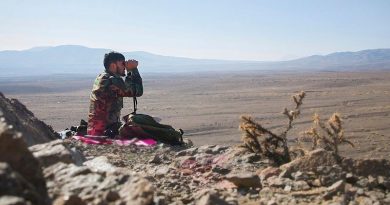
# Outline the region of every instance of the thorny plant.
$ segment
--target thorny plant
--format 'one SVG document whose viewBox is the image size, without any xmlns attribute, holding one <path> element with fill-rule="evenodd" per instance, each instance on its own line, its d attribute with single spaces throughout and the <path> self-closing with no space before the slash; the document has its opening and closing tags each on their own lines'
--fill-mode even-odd
<svg viewBox="0 0 390 205">
<path fill-rule="evenodd" d="M 313 126 L 308 130 L 304 132 L 304 139 L 310 138 L 312 142 L 312 149 L 315 149 L 320 146 L 327 150 L 333 151 L 337 156 L 339 151 L 338 147 L 340 144 L 345 143 L 349 144 L 354 147 L 353 143 L 345 138 L 344 131 L 342 127 L 342 121 L 339 113 L 334 113 L 325 124 L 316 112 L 313 117 Z"/>
<path fill-rule="evenodd" d="M 244 132 L 242 139 L 246 148 L 253 152 L 262 154 L 269 158 L 274 160 L 278 165 L 291 161 L 291 158 L 288 145 L 287 144 L 287 135 L 288 131 L 292 128 L 292 124 L 295 119 L 299 116 L 302 103 L 305 96 L 305 92 L 301 92 L 293 96 L 293 100 L 296 105 L 295 109 L 289 110 L 286 107 L 282 113 L 288 118 L 288 124 L 286 128 L 282 133 L 278 134 L 274 133 L 260 124 L 256 122 L 249 116 L 241 116 L 240 130 Z"/>
</svg>

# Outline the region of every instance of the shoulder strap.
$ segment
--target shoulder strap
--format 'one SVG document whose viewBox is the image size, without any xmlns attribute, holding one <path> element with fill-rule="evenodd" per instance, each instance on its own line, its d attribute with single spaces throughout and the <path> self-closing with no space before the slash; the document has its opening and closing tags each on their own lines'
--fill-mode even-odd
<svg viewBox="0 0 390 205">
<path fill-rule="evenodd" d="M 137 99 L 134 95 L 133 100 L 133 107 L 134 111 L 130 114 L 136 114 L 137 108 Z"/>
</svg>

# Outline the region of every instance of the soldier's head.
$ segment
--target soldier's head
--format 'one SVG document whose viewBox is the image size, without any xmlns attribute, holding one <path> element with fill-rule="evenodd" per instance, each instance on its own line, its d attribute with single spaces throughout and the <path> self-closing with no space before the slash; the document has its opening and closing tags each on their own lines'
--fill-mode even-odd
<svg viewBox="0 0 390 205">
<path fill-rule="evenodd" d="M 110 71 L 111 73 L 118 74 L 122 76 L 126 75 L 125 74 L 125 57 L 120 53 L 112 51 L 113 52 L 106 53 L 104 57 L 104 66 L 106 70 L 106 71 Z"/>
</svg>

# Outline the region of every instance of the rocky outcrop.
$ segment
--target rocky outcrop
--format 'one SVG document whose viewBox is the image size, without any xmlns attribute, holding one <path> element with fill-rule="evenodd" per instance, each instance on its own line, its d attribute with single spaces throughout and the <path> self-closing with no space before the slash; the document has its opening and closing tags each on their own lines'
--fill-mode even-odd
<svg viewBox="0 0 390 205">
<path fill-rule="evenodd" d="M 45 177 L 48 182 L 48 191 L 52 199 L 63 201 L 64 197 L 72 197 L 77 196 L 83 203 L 90 204 L 106 204 L 112 202 L 127 204 L 152 204 L 154 195 L 154 187 L 149 181 L 141 177 L 118 170 L 114 172 L 105 172 L 101 170 L 98 173 L 85 166 L 77 166 L 73 164 L 67 164 L 60 162 L 49 167 L 44 170 Z"/>
<path fill-rule="evenodd" d="M 69 164 L 69 163 L 73 163 L 80 166 L 86 160 L 82 154 L 79 151 L 75 150 L 68 149 L 67 147 L 63 145 L 62 140 L 54 140 L 47 143 L 34 145 L 34 146 L 29 147 L 29 149 L 33 154 L 35 158 L 37 158 L 43 167 L 48 167 L 56 163 L 61 162 Z"/>
<path fill-rule="evenodd" d="M 36 118 L 32 112 L 28 110 L 25 106 L 16 99 L 7 99 L 0 91 L 0 119 L 4 121 L 14 129 L 21 133 L 23 138 L 28 146 L 47 142 L 54 139 L 58 139 L 58 135 L 54 132 L 52 128 L 40 120 Z"/>
<path fill-rule="evenodd" d="M 300 171 L 314 171 L 318 168 L 316 167 L 325 166 L 331 166 L 337 164 L 339 164 L 340 160 L 338 156 L 337 156 L 331 152 L 326 151 L 322 149 L 318 149 L 308 153 L 308 154 L 302 157 L 296 159 L 288 163 L 281 166 L 280 169 L 285 170 L 289 173 L 295 172 L 299 170 Z"/>
<path fill-rule="evenodd" d="M 6 198 L 1 197 L 1 204 L 7 204 L 18 203 L 22 204 L 26 203 L 35 204 L 45 204 L 45 199 L 41 195 L 35 188 L 34 185 L 29 182 L 22 176 L 17 172 L 12 169 L 8 163 L 0 162 L 0 196 L 9 196 Z"/>
<path fill-rule="evenodd" d="M 67 205 L 104 204 L 139 204 L 143 205 L 154 204 L 196 204 L 200 205 L 215 204 L 366 204 L 390 204 L 390 161 L 382 159 L 354 159 L 342 158 L 322 149 L 312 151 L 307 154 L 279 167 L 270 160 L 261 155 L 249 152 L 245 148 L 238 146 L 205 145 L 200 147 L 174 147 L 163 144 L 147 148 L 133 146 L 103 145 L 86 145 L 79 141 L 71 139 L 56 140 L 28 147 L 21 134 L 10 128 L 4 117 L 0 124 L 0 204 L 44 204 Z M 14 122 L 19 125 L 24 124 L 16 118 Z"/>
<path fill-rule="evenodd" d="M 148 180 L 140 176 L 114 166 L 104 159 L 106 157 L 96 158 L 85 162 L 86 166 L 77 166 L 71 152 L 63 145 L 61 141 L 53 141 L 45 144 L 41 144 L 33 146 L 29 149 L 18 133 L 8 129 L 4 123 L 0 123 L 0 200 L 5 204 L 105 204 L 113 202 L 120 204 L 140 204 L 144 205 L 153 204 L 155 188 Z"/>
<path fill-rule="evenodd" d="M 4 122 L 0 122 L 0 162 L 3 162 L 3 169 L 5 173 L 10 173 L 15 176 L 9 179 L 16 179 L 15 183 L 20 185 L 15 187 L 28 187 L 31 189 L 36 191 L 30 193 L 37 193 L 37 197 L 33 198 L 27 197 L 25 199 L 33 203 L 37 203 L 38 202 L 42 204 L 46 204 L 47 194 L 45 180 L 42 173 L 42 170 L 38 161 L 32 154 L 28 149 L 26 144 L 24 140 L 22 139 L 21 134 L 14 131 Z M 11 191 L 14 186 L 6 183 L 2 185 L 5 186 L 4 189 L 11 188 Z M 17 190 L 15 193 L 19 193 Z"/>
</svg>

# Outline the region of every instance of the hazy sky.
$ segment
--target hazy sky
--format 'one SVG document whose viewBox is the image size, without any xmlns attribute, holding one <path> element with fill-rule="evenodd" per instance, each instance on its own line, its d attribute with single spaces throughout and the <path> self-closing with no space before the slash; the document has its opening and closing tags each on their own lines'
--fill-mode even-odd
<svg viewBox="0 0 390 205">
<path fill-rule="evenodd" d="M 354 51 L 375 48 L 390 48 L 390 0 L 384 0 L 293 0 L 268 1 L 252 0 L 141 0 L 137 1 L 123 0 L 104 1 L 96 0 L 0 0 L 0 50 L 19 50 L 39 46 L 74 44 L 100 48 L 107 48 L 120 51 L 130 51 L 141 50 L 163 55 L 219 59 L 282 60 L 315 54 L 325 54 L 337 51 Z"/>
</svg>

